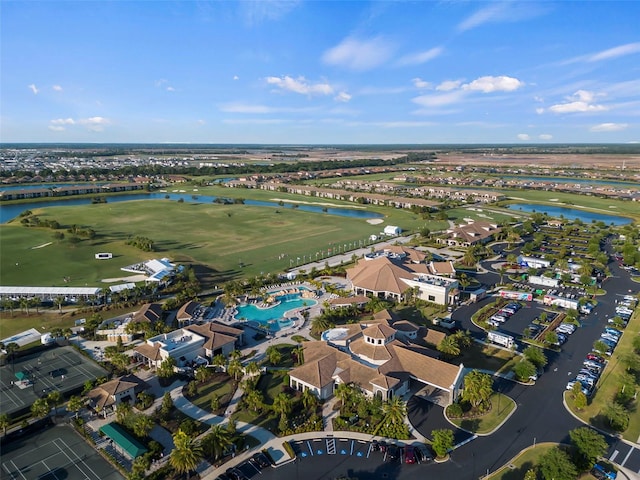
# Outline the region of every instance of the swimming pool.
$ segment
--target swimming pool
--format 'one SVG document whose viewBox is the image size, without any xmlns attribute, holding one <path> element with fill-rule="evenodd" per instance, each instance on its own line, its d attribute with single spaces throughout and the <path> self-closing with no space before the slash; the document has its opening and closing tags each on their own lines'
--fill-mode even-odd
<svg viewBox="0 0 640 480">
<path fill-rule="evenodd" d="M 263 308 L 253 305 L 244 305 L 237 307 L 236 320 L 245 320 L 249 322 L 257 322 L 259 325 L 272 331 L 277 331 L 286 328 L 291 327 L 294 322 L 290 319 L 284 318 L 286 312 L 303 307 L 309 307 L 316 304 L 316 300 L 308 298 L 301 298 L 301 293 L 294 293 L 280 294 L 276 293 L 272 294 L 279 303 L 271 307 Z"/>
</svg>

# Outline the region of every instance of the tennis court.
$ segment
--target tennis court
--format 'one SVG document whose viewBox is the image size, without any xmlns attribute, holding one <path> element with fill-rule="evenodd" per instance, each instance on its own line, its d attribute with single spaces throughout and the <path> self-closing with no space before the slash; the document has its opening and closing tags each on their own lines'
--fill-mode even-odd
<svg viewBox="0 0 640 480">
<path fill-rule="evenodd" d="M 58 390 L 64 395 L 83 386 L 86 381 L 107 376 L 107 371 L 92 360 L 87 358 L 70 346 L 63 346 L 54 348 L 16 359 L 13 363 L 9 363 L 0 368 L 0 412 L 10 414 L 29 407 L 38 398 L 48 395 L 51 391 Z"/>
<path fill-rule="evenodd" d="M 2 471 L 0 477 L 15 480 L 123 480 L 124 477 L 70 427 L 65 425 L 59 425 L 47 429 L 37 434 L 23 437 L 11 442 L 3 447 L 2 458 Z"/>
</svg>

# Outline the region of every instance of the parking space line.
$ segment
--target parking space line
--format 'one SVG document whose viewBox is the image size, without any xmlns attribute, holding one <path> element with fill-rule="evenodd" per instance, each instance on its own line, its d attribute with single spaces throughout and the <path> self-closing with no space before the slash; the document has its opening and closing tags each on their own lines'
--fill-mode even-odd
<svg viewBox="0 0 640 480">
<path fill-rule="evenodd" d="M 353 455 L 353 451 L 355 442 L 356 441 L 352 440 L 351 443 L 350 455 Z"/>
<path fill-rule="evenodd" d="M 620 465 L 623 467 L 633 451 L 635 451 L 634 450 L 633 446 L 629 451 L 625 457 L 623 461 Z"/>
<path fill-rule="evenodd" d="M 312 456 L 314 455 L 313 450 L 313 448 L 312 448 L 310 443 L 308 439 L 307 441 L 307 445 L 311 455 Z"/>
<path fill-rule="evenodd" d="M 25 480 L 27 480 L 27 479 L 22 472 L 21 469 L 19 469 L 13 460 L 9 461 L 11 462 L 19 475 Z"/>
<path fill-rule="evenodd" d="M 615 450 L 609 459 L 612 463 L 613 462 L 619 453 L 619 451 L 617 450 Z"/>
<path fill-rule="evenodd" d="M 366 458 L 369 458 L 370 454 L 372 450 L 373 446 L 370 442 L 368 448 Z"/>
</svg>

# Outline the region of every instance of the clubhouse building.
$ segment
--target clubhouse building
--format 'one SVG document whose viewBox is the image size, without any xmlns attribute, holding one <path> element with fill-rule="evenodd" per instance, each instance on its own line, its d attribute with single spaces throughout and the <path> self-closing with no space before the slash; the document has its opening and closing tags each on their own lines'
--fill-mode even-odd
<svg viewBox="0 0 640 480">
<path fill-rule="evenodd" d="M 438 352 L 428 347 L 440 342 L 445 334 L 420 327 L 408 321 L 392 322 L 379 316 L 374 321 L 347 325 L 324 332 L 320 341 L 304 342 L 304 364 L 290 371 L 290 387 L 299 391 L 310 390 L 322 400 L 330 398 L 339 384 L 355 384 L 367 397 L 379 396 L 384 400 L 407 393 L 413 384 L 423 385 L 428 391 L 437 392 L 439 403 L 446 404 L 454 402 L 459 395 L 462 387 L 464 368 L 462 364 L 457 366 L 438 360 Z"/>
</svg>

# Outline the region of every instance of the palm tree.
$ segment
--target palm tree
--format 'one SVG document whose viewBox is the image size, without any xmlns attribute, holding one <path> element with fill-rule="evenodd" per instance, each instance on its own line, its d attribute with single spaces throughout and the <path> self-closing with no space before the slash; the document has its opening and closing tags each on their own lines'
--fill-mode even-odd
<svg viewBox="0 0 640 480">
<path fill-rule="evenodd" d="M 9 417 L 6 413 L 2 413 L 1 415 L 0 413 L 0 428 L 1 428 L 3 432 L 3 436 L 6 435 L 6 430 L 9 425 L 10 425 L 10 421 Z"/>
<path fill-rule="evenodd" d="M 47 396 L 47 400 L 48 404 L 53 405 L 54 409 L 54 415 L 57 415 L 57 406 L 59 406 L 62 400 L 62 396 L 60 392 L 61 391 L 55 390 L 50 392 Z"/>
<path fill-rule="evenodd" d="M 250 362 L 246 365 L 244 370 L 246 375 L 248 375 L 252 377 L 258 375 L 260 372 L 260 368 L 256 362 L 252 361 L 253 362 Z"/>
<path fill-rule="evenodd" d="M 217 367 L 222 367 L 226 365 L 227 361 L 224 355 L 220 354 L 214 356 L 212 360 L 212 364 Z"/>
<path fill-rule="evenodd" d="M 237 381 L 243 374 L 243 368 L 241 362 L 238 360 L 232 360 L 229 364 L 227 368 L 227 373 L 231 376 Z"/>
<path fill-rule="evenodd" d="M 460 348 L 456 339 L 453 335 L 449 335 L 444 338 L 437 346 L 437 350 L 450 357 L 455 357 L 460 355 Z"/>
<path fill-rule="evenodd" d="M 266 349 L 265 353 L 271 364 L 275 366 L 276 365 L 282 360 L 282 356 L 280 352 L 277 348 L 276 346 L 272 345 Z"/>
<path fill-rule="evenodd" d="M 507 268 L 505 264 L 503 263 L 499 265 L 498 271 L 500 275 L 500 284 L 503 284 L 504 282 L 504 275 L 507 271 Z"/>
<path fill-rule="evenodd" d="M 233 360 L 239 360 L 242 356 L 242 354 L 240 350 L 234 349 L 229 355 L 230 359 Z"/>
<path fill-rule="evenodd" d="M 462 263 L 467 266 L 472 266 L 476 264 L 478 260 L 472 247 L 469 247 L 465 253 L 464 257 L 463 255 Z"/>
<path fill-rule="evenodd" d="M 174 469 L 180 474 L 188 473 L 196 468 L 200 462 L 203 456 L 203 451 L 202 446 L 181 430 L 178 430 L 173 436 L 174 448 L 170 455 L 169 462 Z"/>
<path fill-rule="evenodd" d="M 310 389 L 306 388 L 302 393 L 301 400 L 302 398 L 302 403 L 305 409 L 309 411 L 315 411 L 318 403 L 318 399 L 314 393 Z"/>
<path fill-rule="evenodd" d="M 244 399 L 249 409 L 257 412 L 261 410 L 264 404 L 264 399 L 263 395 L 260 391 L 255 389 L 252 389 L 244 394 Z"/>
<path fill-rule="evenodd" d="M 392 398 L 382 404 L 382 412 L 385 416 L 386 420 L 393 424 L 399 424 L 403 423 L 407 413 L 406 404 L 402 401 L 402 397 L 394 396 Z"/>
<path fill-rule="evenodd" d="M 203 439 L 202 444 L 203 450 L 215 460 L 219 459 L 223 455 L 227 448 L 233 444 L 231 433 L 224 427 L 220 425 L 212 425 L 207 435 Z"/>
<path fill-rule="evenodd" d="M 280 392 L 274 399 L 272 407 L 274 412 L 282 417 L 284 417 L 290 413 L 292 408 L 292 403 L 290 398 L 286 393 Z"/>
<path fill-rule="evenodd" d="M 40 398 L 35 400 L 31 406 L 31 412 L 33 416 L 38 418 L 47 416 L 50 410 L 49 404 L 45 398 Z"/>
<path fill-rule="evenodd" d="M 79 411 L 83 408 L 84 404 L 81 397 L 77 396 L 74 395 L 69 398 L 67 405 L 67 410 L 75 414 L 76 419 L 77 419 Z"/>
<path fill-rule="evenodd" d="M 345 407 L 350 398 L 353 396 L 354 387 L 351 384 L 339 383 L 334 391 L 335 396 L 339 399 L 343 407 Z"/>
<path fill-rule="evenodd" d="M 150 417 L 144 414 L 140 414 L 136 416 L 133 426 L 133 431 L 135 435 L 141 438 L 146 437 L 153 428 L 155 424 L 154 420 Z"/>
<path fill-rule="evenodd" d="M 201 383 L 205 383 L 208 378 L 209 378 L 210 374 L 210 373 L 209 369 L 204 366 L 200 366 L 202 367 L 198 367 L 195 371 L 195 379 Z"/>
</svg>

